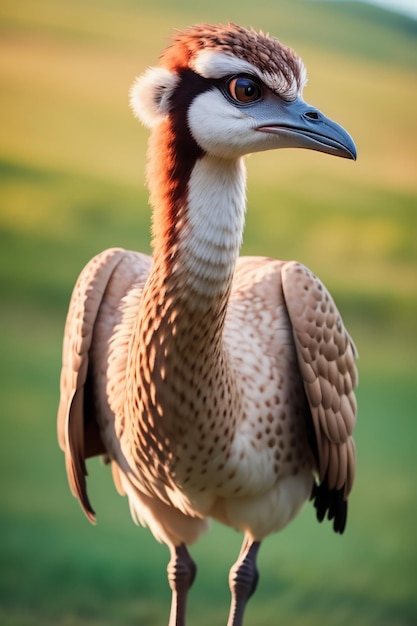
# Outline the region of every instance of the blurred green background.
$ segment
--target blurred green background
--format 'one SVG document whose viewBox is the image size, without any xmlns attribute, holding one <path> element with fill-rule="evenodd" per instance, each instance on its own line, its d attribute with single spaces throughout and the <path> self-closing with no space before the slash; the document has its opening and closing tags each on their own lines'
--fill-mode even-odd
<svg viewBox="0 0 417 626">
<path fill-rule="evenodd" d="M 348 529 L 343 537 L 334 535 L 330 525 L 318 525 L 311 504 L 287 530 L 266 540 L 260 555 L 261 582 L 247 612 L 247 626 L 294 625 L 410 626 L 417 622 L 416 466 L 417 340 L 417 23 L 362 4 L 266 0 L 255 5 L 244 0 L 211 0 L 207 8 L 187 0 L 143 2 L 131 0 L 3 0 L 0 6 L 0 102 L 2 126 L 0 136 L 0 374 L 1 396 L 0 481 L 0 623 L 9 626 L 164 625 L 168 619 L 169 593 L 165 573 L 167 550 L 131 521 L 126 500 L 116 494 L 109 471 L 98 459 L 89 463 L 91 499 L 98 514 L 98 526 L 88 524 L 67 486 L 62 453 L 56 444 L 55 427 L 63 325 L 73 282 L 86 261 L 105 247 L 120 246 L 149 252 L 150 215 L 143 178 L 147 132 L 134 120 L 127 106 L 127 93 L 133 78 L 156 60 L 173 29 L 204 21 L 233 21 L 272 32 L 297 50 L 307 64 L 310 80 L 304 98 L 346 127 L 355 139 L 359 156 L 357 164 L 306 151 L 288 151 L 255 155 L 248 159 L 248 214 L 243 253 L 300 259 L 317 273 L 333 293 L 360 351 L 359 419 L 357 428 L 358 476 L 351 499 Z M 212 532 L 191 549 L 200 569 L 190 597 L 189 624 L 225 624 L 229 599 L 227 573 L 238 552 L 241 536 L 214 523 Z"/>
</svg>

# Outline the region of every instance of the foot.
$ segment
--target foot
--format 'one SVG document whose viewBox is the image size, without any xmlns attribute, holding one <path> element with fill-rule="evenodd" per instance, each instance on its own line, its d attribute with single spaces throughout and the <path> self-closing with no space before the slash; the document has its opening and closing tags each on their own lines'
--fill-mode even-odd
<svg viewBox="0 0 417 626">
<path fill-rule="evenodd" d="M 245 539 L 238 559 L 231 569 L 229 576 L 229 582 L 232 598 L 228 622 L 226 626 L 242 626 L 244 614 L 247 602 L 256 589 L 259 576 L 256 564 L 256 558 L 261 542 Z"/>
<path fill-rule="evenodd" d="M 168 626 L 185 626 L 186 620 L 186 604 L 188 591 L 194 581 L 196 573 L 196 566 L 189 553 L 185 545 L 183 543 L 179 546 L 171 548 L 171 559 L 167 568 L 169 585 L 172 591 L 172 597 L 170 617 Z"/>
</svg>

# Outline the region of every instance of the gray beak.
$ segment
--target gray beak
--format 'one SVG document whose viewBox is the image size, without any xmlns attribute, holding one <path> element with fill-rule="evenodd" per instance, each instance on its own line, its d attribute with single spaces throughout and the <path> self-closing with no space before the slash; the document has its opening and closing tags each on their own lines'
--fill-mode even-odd
<svg viewBox="0 0 417 626">
<path fill-rule="evenodd" d="M 308 105 L 301 98 L 289 103 L 281 102 L 277 110 L 263 123 L 257 127 L 258 131 L 279 136 L 282 140 L 282 147 L 306 148 L 341 157 L 356 160 L 357 153 L 355 145 L 351 137 L 340 125 L 326 117 L 317 109 Z"/>
</svg>

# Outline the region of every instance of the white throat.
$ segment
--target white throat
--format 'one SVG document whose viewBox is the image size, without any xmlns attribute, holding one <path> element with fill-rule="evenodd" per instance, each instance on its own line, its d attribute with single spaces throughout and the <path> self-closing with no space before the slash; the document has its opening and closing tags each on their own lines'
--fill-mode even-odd
<svg viewBox="0 0 417 626">
<path fill-rule="evenodd" d="M 188 188 L 187 224 L 181 233 L 179 242 L 180 264 L 185 273 L 189 296 L 195 295 L 195 308 L 204 308 L 209 300 L 215 299 L 228 292 L 242 241 L 246 206 L 246 172 L 243 159 L 225 160 L 207 155 L 197 161 L 191 173 Z"/>
</svg>

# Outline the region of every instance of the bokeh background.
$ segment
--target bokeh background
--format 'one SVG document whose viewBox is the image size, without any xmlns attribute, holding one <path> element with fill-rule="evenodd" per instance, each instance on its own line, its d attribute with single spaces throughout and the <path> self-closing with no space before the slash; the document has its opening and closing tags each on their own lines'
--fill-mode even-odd
<svg viewBox="0 0 417 626">
<path fill-rule="evenodd" d="M 147 134 L 133 118 L 126 102 L 133 78 L 156 60 L 173 29 L 199 22 L 233 21 L 272 32 L 297 50 L 307 65 L 310 81 L 304 97 L 347 128 L 356 140 L 359 158 L 356 163 L 305 151 L 287 151 L 254 155 L 248 159 L 249 184 L 247 225 L 243 253 L 299 259 L 313 269 L 331 289 L 360 351 L 359 419 L 357 429 L 358 477 L 351 499 L 348 529 L 343 537 L 334 535 L 329 524 L 318 525 L 311 504 L 287 530 L 265 541 L 259 561 L 262 580 L 247 612 L 247 626 L 306 625 L 409 626 L 417 623 L 417 489 L 416 485 L 417 401 L 417 22 L 365 4 L 275 0 L 212 0 L 208 3 L 162 0 L 2 0 L 0 7 L 0 297 L 0 430 L 0 623 L 9 626 L 165 625 L 170 596 L 165 574 L 168 550 L 131 521 L 126 500 L 116 494 L 109 471 L 98 459 L 89 462 L 91 499 L 99 517 L 96 528 L 87 522 L 67 486 L 62 453 L 56 444 L 55 425 L 63 328 L 67 305 L 76 276 L 90 257 L 105 248 L 116 245 L 149 252 L 150 215 L 143 175 Z M 192 549 L 200 571 L 190 597 L 189 624 L 225 624 L 229 599 L 227 573 L 239 550 L 241 536 L 214 523 L 211 532 Z"/>
</svg>

